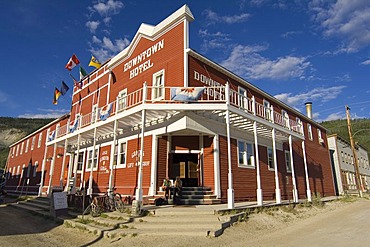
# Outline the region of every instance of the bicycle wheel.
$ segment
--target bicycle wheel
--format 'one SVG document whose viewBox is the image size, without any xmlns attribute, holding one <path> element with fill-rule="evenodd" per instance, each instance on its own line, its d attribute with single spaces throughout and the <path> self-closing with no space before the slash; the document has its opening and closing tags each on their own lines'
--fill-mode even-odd
<svg viewBox="0 0 370 247">
<path fill-rule="evenodd" d="M 124 212 L 124 205 L 121 199 L 116 197 L 115 200 L 115 206 L 116 210 L 122 213 Z"/>
<path fill-rule="evenodd" d="M 83 212 L 83 215 L 89 214 L 91 211 L 91 204 L 87 207 L 86 208 Z"/>
<path fill-rule="evenodd" d="M 94 204 L 91 204 L 91 216 L 96 217 L 100 216 L 101 215 L 101 211 L 100 207 Z"/>
</svg>

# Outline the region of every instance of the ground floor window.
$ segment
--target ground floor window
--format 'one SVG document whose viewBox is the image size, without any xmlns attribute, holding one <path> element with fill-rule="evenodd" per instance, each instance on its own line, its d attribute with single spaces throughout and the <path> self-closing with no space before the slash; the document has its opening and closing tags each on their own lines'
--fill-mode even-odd
<svg viewBox="0 0 370 247">
<path fill-rule="evenodd" d="M 292 172 L 291 160 L 290 153 L 289 151 L 285 151 L 285 158 L 286 168 L 287 172 Z"/>
<path fill-rule="evenodd" d="M 274 166 L 273 150 L 271 147 L 268 147 L 267 150 L 268 162 L 268 166 L 269 170 L 274 170 L 275 167 Z"/>
<path fill-rule="evenodd" d="M 238 141 L 238 166 L 241 167 L 254 167 L 254 158 L 253 145 L 254 144 L 243 141 Z"/>
</svg>

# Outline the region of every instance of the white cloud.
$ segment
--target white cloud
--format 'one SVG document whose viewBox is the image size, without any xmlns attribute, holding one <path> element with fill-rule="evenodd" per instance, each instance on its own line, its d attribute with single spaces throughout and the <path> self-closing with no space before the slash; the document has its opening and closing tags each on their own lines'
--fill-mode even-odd
<svg viewBox="0 0 370 247">
<path fill-rule="evenodd" d="M 99 61 L 103 62 L 110 58 L 127 47 L 130 43 L 130 42 L 127 38 L 121 39 L 117 39 L 113 41 L 109 38 L 108 37 L 104 37 L 101 41 L 98 37 L 94 36 L 92 38 L 92 43 L 93 43 L 99 47 L 91 47 L 90 50 L 98 59 Z"/>
<path fill-rule="evenodd" d="M 226 43 L 231 40 L 229 37 L 229 35 L 218 31 L 219 32 L 213 33 L 209 33 L 207 29 L 204 30 L 200 29 L 198 33 L 201 38 L 203 38 L 203 41 L 201 45 L 201 48 L 203 52 L 207 52 L 210 49 L 217 49 L 225 47 Z"/>
<path fill-rule="evenodd" d="M 281 35 L 281 37 L 286 38 L 290 38 L 292 36 L 296 35 L 303 34 L 303 31 L 289 31 Z"/>
<path fill-rule="evenodd" d="M 102 16 L 107 17 L 105 16 L 110 16 L 116 14 L 118 14 L 120 11 L 124 6 L 124 5 L 121 1 L 109 0 L 106 2 L 100 2 L 94 5 L 93 6 L 92 8 L 96 11 Z"/>
<path fill-rule="evenodd" d="M 342 112 L 334 112 L 336 113 L 332 113 L 328 115 L 325 119 L 321 120 L 319 120 L 319 122 L 328 121 L 330 121 L 342 119 L 346 118 L 345 114 Z"/>
<path fill-rule="evenodd" d="M 274 61 L 260 55 L 260 52 L 267 50 L 268 46 L 250 46 L 236 45 L 233 49 L 229 57 L 225 60 L 221 62 L 221 65 L 225 67 L 239 75 L 246 77 L 248 79 L 260 79 L 264 78 L 273 79 L 305 78 L 305 72 L 311 65 L 305 57 L 298 57 L 292 56 L 278 57 Z"/>
<path fill-rule="evenodd" d="M 334 37 L 341 39 L 342 43 L 338 49 L 337 53 L 345 52 L 349 53 L 356 52 L 360 49 L 369 45 L 370 45 L 370 29 L 368 28 L 370 23 L 370 1 L 366 0 L 353 0 L 349 1 L 345 0 L 338 0 L 334 3 L 321 0 L 314 0 L 309 5 L 313 15 L 312 19 L 317 23 L 318 23 L 323 31 L 324 36 L 329 38 Z"/>
<path fill-rule="evenodd" d="M 27 113 L 16 116 L 19 118 L 50 118 L 55 119 L 53 118 L 58 118 L 70 112 L 66 109 L 36 109 L 40 112 L 38 113 Z"/>
<path fill-rule="evenodd" d="M 86 27 L 88 27 L 91 33 L 95 33 L 95 32 L 97 29 L 100 23 L 99 21 L 90 21 L 86 22 Z"/>
<path fill-rule="evenodd" d="M 247 13 L 243 13 L 239 15 L 227 16 L 220 16 L 216 13 L 211 10 L 205 10 L 204 13 L 206 16 L 206 18 L 209 22 L 209 24 L 222 23 L 232 24 L 237 23 L 242 23 L 247 21 L 247 20 L 250 16 L 251 15 Z"/>
<path fill-rule="evenodd" d="M 328 87 L 328 88 L 323 87 L 315 88 L 310 91 L 305 92 L 301 93 L 295 95 L 291 93 L 284 93 L 273 96 L 278 99 L 287 104 L 296 108 L 301 108 L 304 103 L 310 101 L 314 101 L 322 103 L 328 102 L 328 101 L 336 99 L 342 92 L 345 87 L 346 89 L 346 86 L 336 86 L 332 87 Z"/>
<path fill-rule="evenodd" d="M 370 65 L 370 58 L 369 60 L 364 61 L 360 64 L 365 65 Z"/>
</svg>

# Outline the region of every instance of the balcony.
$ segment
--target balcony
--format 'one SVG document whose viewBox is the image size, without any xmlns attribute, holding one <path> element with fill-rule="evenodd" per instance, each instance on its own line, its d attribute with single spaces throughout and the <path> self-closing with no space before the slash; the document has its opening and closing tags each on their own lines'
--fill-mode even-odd
<svg viewBox="0 0 370 247">
<path fill-rule="evenodd" d="M 70 135 L 75 135 L 74 133 L 80 130 L 80 132 L 89 127 L 97 127 L 112 122 L 116 119 L 129 119 L 131 115 L 131 121 L 126 123 L 127 126 L 138 127 L 141 123 L 141 115 L 139 114 L 143 109 L 147 109 L 152 112 L 151 119 L 146 121 L 153 121 L 154 118 L 165 118 L 169 115 L 174 115 L 182 111 L 194 111 L 203 116 L 218 120 L 225 123 L 225 113 L 228 109 L 230 113 L 230 125 L 236 127 L 251 130 L 251 123 L 257 121 L 259 127 L 263 126 L 264 132 L 268 132 L 270 128 L 278 128 L 283 135 L 294 133 L 298 138 L 303 138 L 303 132 L 302 123 L 296 121 L 273 110 L 273 106 L 267 107 L 257 102 L 253 96 L 250 98 L 240 94 L 238 92 L 223 86 L 221 87 L 190 87 L 186 88 L 174 87 L 152 87 L 144 85 L 142 88 L 121 97 L 100 108 L 95 108 L 92 112 L 85 114 L 79 114 L 72 116 L 66 125 L 57 127 L 55 139 Z M 187 97 L 177 97 L 178 95 Z M 227 96 L 227 90 L 230 94 Z"/>
</svg>

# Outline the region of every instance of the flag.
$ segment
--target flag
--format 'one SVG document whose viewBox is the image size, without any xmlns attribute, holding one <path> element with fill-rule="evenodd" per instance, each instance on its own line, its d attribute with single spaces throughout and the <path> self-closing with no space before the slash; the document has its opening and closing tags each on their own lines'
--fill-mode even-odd
<svg viewBox="0 0 370 247">
<path fill-rule="evenodd" d="M 69 60 L 65 67 L 67 70 L 71 71 L 74 67 L 80 63 L 80 62 L 75 54 L 73 54 L 71 58 Z"/>
<path fill-rule="evenodd" d="M 93 56 L 92 56 L 91 60 L 88 66 L 92 66 L 96 68 L 100 68 L 101 67 L 101 63 Z"/>
<path fill-rule="evenodd" d="M 65 83 L 63 80 L 62 83 L 60 91 L 62 95 L 65 95 L 66 93 L 69 89 L 69 88 Z"/>
<path fill-rule="evenodd" d="M 111 103 L 105 106 L 100 109 L 100 120 L 104 121 L 108 118 L 110 114 L 112 109 L 112 104 L 114 103 Z"/>
<path fill-rule="evenodd" d="M 58 98 L 60 97 L 61 93 L 59 90 L 60 89 L 55 88 L 54 96 L 53 100 L 53 104 L 55 104 L 56 106 Z"/>
<path fill-rule="evenodd" d="M 82 87 L 82 81 L 78 81 L 74 78 L 72 74 L 70 72 L 69 76 L 70 75 L 74 82 L 74 86 L 79 88 L 80 90 Z"/>
<path fill-rule="evenodd" d="M 199 100 L 205 89 L 204 87 L 189 87 L 187 88 L 171 88 L 171 100 L 188 102 L 191 101 L 195 101 Z"/>
<path fill-rule="evenodd" d="M 79 71 L 80 76 L 80 80 L 82 80 L 87 74 L 87 73 L 82 66 L 80 66 Z"/>
</svg>

